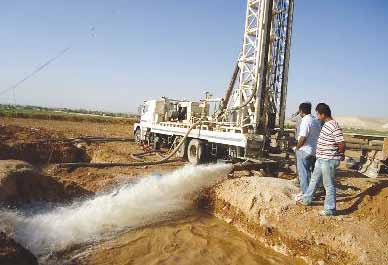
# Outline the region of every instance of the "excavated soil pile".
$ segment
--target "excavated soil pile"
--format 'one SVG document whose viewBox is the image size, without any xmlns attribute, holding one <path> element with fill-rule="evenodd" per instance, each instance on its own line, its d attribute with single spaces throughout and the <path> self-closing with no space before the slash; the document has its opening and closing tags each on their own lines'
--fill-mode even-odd
<svg viewBox="0 0 388 265">
<path fill-rule="evenodd" d="M 367 191 L 365 196 L 359 206 L 357 211 L 355 213 L 358 218 L 364 218 L 371 222 L 371 223 L 375 225 L 375 229 L 379 229 L 383 233 L 387 233 L 388 229 L 388 180 L 380 181 L 380 184 L 376 187 Z"/>
<path fill-rule="evenodd" d="M 0 264 L 3 265 L 38 265 L 37 259 L 35 258 L 33 254 L 24 248 L 13 240 L 7 237 L 4 233 L 0 232 Z"/>
<path fill-rule="evenodd" d="M 213 189 L 200 205 L 207 205 L 210 212 L 232 224 L 242 231 L 260 240 L 271 247 L 286 254 L 303 257 L 314 265 L 318 262 L 326 264 L 388 264 L 388 253 L 385 248 L 388 244 L 387 228 L 385 219 L 388 188 L 383 189 L 377 194 L 376 190 L 381 190 L 381 185 L 387 187 L 387 182 L 378 183 L 366 181 L 361 178 L 359 182 L 369 183 L 370 187 L 364 193 L 372 192 L 375 196 L 370 198 L 364 196 L 363 192 L 344 198 L 342 191 L 338 191 L 339 195 L 339 209 L 342 213 L 335 217 L 322 217 L 317 214 L 322 208 L 321 202 L 316 202 L 316 206 L 308 207 L 296 204 L 293 197 L 299 191 L 290 181 L 282 179 L 257 177 L 243 177 L 238 179 L 229 179 Z M 350 185 L 343 183 L 340 188 L 350 190 Z M 365 219 L 365 215 L 371 216 Z M 371 221 L 375 216 L 376 220 Z"/>
<path fill-rule="evenodd" d="M 53 134 L 53 132 L 34 128 L 25 128 L 11 125 L 13 126 L 0 126 L 0 159 L 14 159 L 26 161 L 33 164 L 42 164 L 66 162 L 90 161 L 84 149 L 78 148 L 70 142 L 66 142 L 64 138 L 61 134 Z"/>
<path fill-rule="evenodd" d="M 73 182 L 58 182 L 55 178 L 48 176 L 42 174 L 31 165 L 23 161 L 11 160 L 0 160 L 0 204 L 9 206 L 18 205 L 25 203 L 40 201 L 59 202 L 63 202 L 75 197 L 87 195 L 91 195 L 92 193 L 85 190 Z"/>
</svg>

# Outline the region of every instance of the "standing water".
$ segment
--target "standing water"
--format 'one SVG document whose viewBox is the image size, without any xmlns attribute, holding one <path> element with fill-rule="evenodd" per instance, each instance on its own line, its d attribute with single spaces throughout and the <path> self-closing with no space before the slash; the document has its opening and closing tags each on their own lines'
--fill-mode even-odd
<svg viewBox="0 0 388 265">
<path fill-rule="evenodd" d="M 119 235 L 112 239 L 91 246 L 87 246 L 83 249 L 64 253 L 59 261 L 52 259 L 48 264 L 114 264 L 122 265 L 127 264 L 137 264 L 141 265 L 160 264 L 201 265 L 238 265 L 296 265 L 305 263 L 297 259 L 282 255 L 262 246 L 261 244 L 238 231 L 232 226 L 214 217 L 198 212 L 192 212 L 191 216 L 180 219 L 129 231 Z"/>
<path fill-rule="evenodd" d="M 151 176 L 140 179 L 137 183 L 123 185 L 111 192 L 74 204 L 32 214 L 4 210 L 0 211 L 0 228 L 10 231 L 15 240 L 30 250 L 44 261 L 50 262 L 50 258 L 46 260 L 47 255 L 61 252 L 64 257 L 75 256 L 69 249 L 87 249 L 79 252 L 80 258 L 76 263 L 101 264 L 128 264 L 129 259 L 131 264 L 203 264 L 205 258 L 215 264 L 247 264 L 251 261 L 256 264 L 289 264 L 289 259 L 259 247 L 256 243 L 215 218 L 198 214 L 172 222 L 194 208 L 194 202 L 202 190 L 211 187 L 223 179 L 232 169 L 231 165 L 219 164 L 204 166 L 188 166 L 162 176 Z M 91 252 L 96 254 L 87 256 Z"/>
</svg>

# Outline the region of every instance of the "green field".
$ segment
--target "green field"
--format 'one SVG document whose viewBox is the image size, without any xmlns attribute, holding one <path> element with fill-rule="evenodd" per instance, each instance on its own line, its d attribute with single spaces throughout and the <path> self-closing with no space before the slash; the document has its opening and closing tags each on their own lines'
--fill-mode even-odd
<svg viewBox="0 0 388 265">
<path fill-rule="evenodd" d="M 344 127 L 343 130 L 344 133 L 349 134 L 353 134 L 368 135 L 383 136 L 388 137 L 388 131 L 372 130 L 364 129 L 352 128 L 348 128 Z M 291 124 L 286 124 L 285 128 L 288 129 L 295 129 L 295 125 Z"/>
<path fill-rule="evenodd" d="M 135 115 L 119 113 L 110 113 L 98 111 L 80 110 L 62 109 L 46 108 L 44 107 L 12 105 L 0 105 L 0 117 L 17 118 L 28 118 L 33 119 L 54 120 L 79 121 L 101 122 L 116 123 L 133 123 L 137 120 L 137 116 Z"/>
<path fill-rule="evenodd" d="M 345 128 L 343 129 L 344 133 L 354 134 L 369 135 L 373 135 L 384 136 L 388 137 L 388 131 L 369 130 L 365 129 L 349 128 L 348 128 Z"/>
</svg>

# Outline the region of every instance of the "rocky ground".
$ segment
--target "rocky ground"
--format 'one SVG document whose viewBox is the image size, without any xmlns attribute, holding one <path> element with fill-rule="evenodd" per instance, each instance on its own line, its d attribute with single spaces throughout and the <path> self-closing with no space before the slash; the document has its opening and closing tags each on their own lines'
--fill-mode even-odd
<svg viewBox="0 0 388 265">
<path fill-rule="evenodd" d="M 294 256 L 300 256 L 310 263 L 315 264 L 388 264 L 386 248 L 388 241 L 388 178 L 369 179 L 353 171 L 349 171 L 342 168 L 338 175 L 338 200 L 339 216 L 327 218 L 317 216 L 322 206 L 322 192 L 312 207 L 296 205 L 293 197 L 297 190 L 294 184 L 286 179 L 291 179 L 296 176 L 288 171 L 279 179 L 270 178 L 261 172 L 251 171 L 234 172 L 230 179 L 215 188 L 201 200 L 200 206 L 278 251 Z M 17 207 L 22 204 L 39 201 L 65 202 L 104 191 L 122 182 L 128 181 L 132 178 L 156 172 L 161 173 L 171 171 L 185 163 L 174 162 L 164 165 L 128 168 L 121 167 L 101 169 L 83 168 L 72 170 L 58 168 L 53 163 L 79 161 L 106 162 L 124 162 L 133 161 L 129 154 L 143 150 L 132 142 L 84 143 L 75 145 L 66 139 L 83 136 L 112 136 L 127 137 L 132 135 L 130 125 L 81 122 L 53 121 L 22 119 L 6 119 L 0 118 L 0 202 L 8 206 Z M 14 253 L 22 253 L 17 244 L 3 234 L 0 238 L 0 262 L 3 256 L 14 258 L 14 264 L 33 264 L 27 255 Z M 144 159 L 157 160 L 158 156 L 151 156 Z M 19 258 L 28 263 L 17 263 Z"/>
</svg>

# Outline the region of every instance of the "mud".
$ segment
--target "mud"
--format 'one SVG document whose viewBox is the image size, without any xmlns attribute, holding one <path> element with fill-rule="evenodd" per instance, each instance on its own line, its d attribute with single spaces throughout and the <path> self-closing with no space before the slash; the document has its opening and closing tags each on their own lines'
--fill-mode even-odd
<svg viewBox="0 0 388 265">
<path fill-rule="evenodd" d="M 187 217 L 183 217 L 178 220 L 124 233 L 113 239 L 94 246 L 89 246 L 82 250 L 68 253 L 61 258 L 71 264 L 182 264 L 192 265 L 213 264 L 253 264 L 257 265 L 284 264 L 305 264 L 302 260 L 286 256 L 264 247 L 259 243 L 239 232 L 231 226 L 211 216 L 196 212 Z"/>
</svg>

